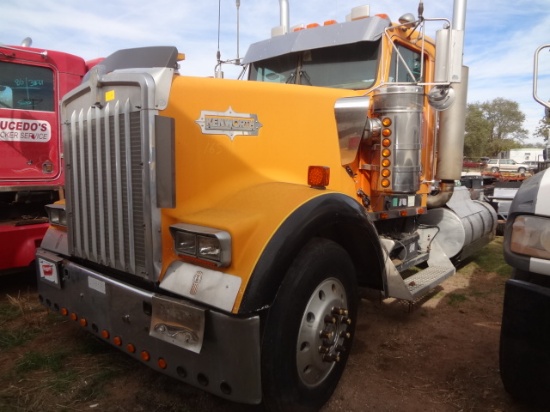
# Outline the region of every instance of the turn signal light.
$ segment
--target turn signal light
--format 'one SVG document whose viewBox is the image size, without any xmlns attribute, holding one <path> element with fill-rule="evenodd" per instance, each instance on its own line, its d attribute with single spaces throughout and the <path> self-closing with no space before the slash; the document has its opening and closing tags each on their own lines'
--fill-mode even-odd
<svg viewBox="0 0 550 412">
<path fill-rule="evenodd" d="M 325 187 L 329 185 L 330 177 L 330 168 L 325 166 L 309 166 L 308 171 L 308 185 L 315 187 Z"/>
<path fill-rule="evenodd" d="M 162 369 L 166 369 L 167 367 L 167 363 L 163 358 L 159 358 L 157 362 L 157 365 Z"/>
</svg>

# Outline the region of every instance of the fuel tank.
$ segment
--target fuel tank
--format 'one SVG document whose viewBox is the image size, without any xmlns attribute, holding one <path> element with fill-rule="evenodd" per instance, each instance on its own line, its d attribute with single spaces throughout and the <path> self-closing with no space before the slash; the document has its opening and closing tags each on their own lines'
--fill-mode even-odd
<svg viewBox="0 0 550 412">
<path fill-rule="evenodd" d="M 430 209 L 427 214 L 419 217 L 419 224 L 439 227 L 440 230 L 436 236 L 438 242 L 447 256 L 456 262 L 466 258 L 494 239 L 497 225 L 497 213 L 489 203 L 471 199 L 469 189 L 463 186 L 459 186 L 454 189 L 453 195 L 445 207 Z"/>
</svg>

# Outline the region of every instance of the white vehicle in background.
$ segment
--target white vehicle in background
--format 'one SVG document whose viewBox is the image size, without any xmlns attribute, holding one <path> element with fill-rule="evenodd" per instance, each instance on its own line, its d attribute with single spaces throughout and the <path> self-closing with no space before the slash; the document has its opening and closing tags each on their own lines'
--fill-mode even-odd
<svg viewBox="0 0 550 412">
<path fill-rule="evenodd" d="M 512 159 L 489 159 L 486 164 L 485 169 L 493 173 L 504 172 L 509 172 L 526 173 L 531 167 L 527 164 L 523 163 L 519 163 Z"/>
</svg>

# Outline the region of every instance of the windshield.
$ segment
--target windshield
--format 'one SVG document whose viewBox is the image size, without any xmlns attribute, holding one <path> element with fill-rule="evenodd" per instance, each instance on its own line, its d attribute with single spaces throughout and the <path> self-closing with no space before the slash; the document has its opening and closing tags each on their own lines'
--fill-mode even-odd
<svg viewBox="0 0 550 412">
<path fill-rule="evenodd" d="M 0 62 L 0 109 L 5 108 L 25 110 L 54 111 L 53 72 L 48 68 L 33 66 L 4 62 Z"/>
<path fill-rule="evenodd" d="M 362 42 L 337 46 L 326 48 L 309 50 L 276 57 L 252 63 L 250 71 L 249 80 L 269 82 L 284 83 L 351 89 L 366 89 L 371 87 L 376 79 L 379 55 L 379 41 L 374 42 Z"/>
</svg>

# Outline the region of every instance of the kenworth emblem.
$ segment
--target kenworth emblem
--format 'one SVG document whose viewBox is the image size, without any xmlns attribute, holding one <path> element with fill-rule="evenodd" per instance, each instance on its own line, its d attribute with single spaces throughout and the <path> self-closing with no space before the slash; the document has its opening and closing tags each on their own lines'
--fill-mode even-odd
<svg viewBox="0 0 550 412">
<path fill-rule="evenodd" d="M 201 116 L 195 121 L 201 128 L 203 134 L 226 134 L 233 142 L 234 136 L 257 136 L 259 129 L 263 125 L 257 121 L 257 114 L 235 113 L 230 106 L 226 112 L 205 111 L 201 111 Z"/>
</svg>

